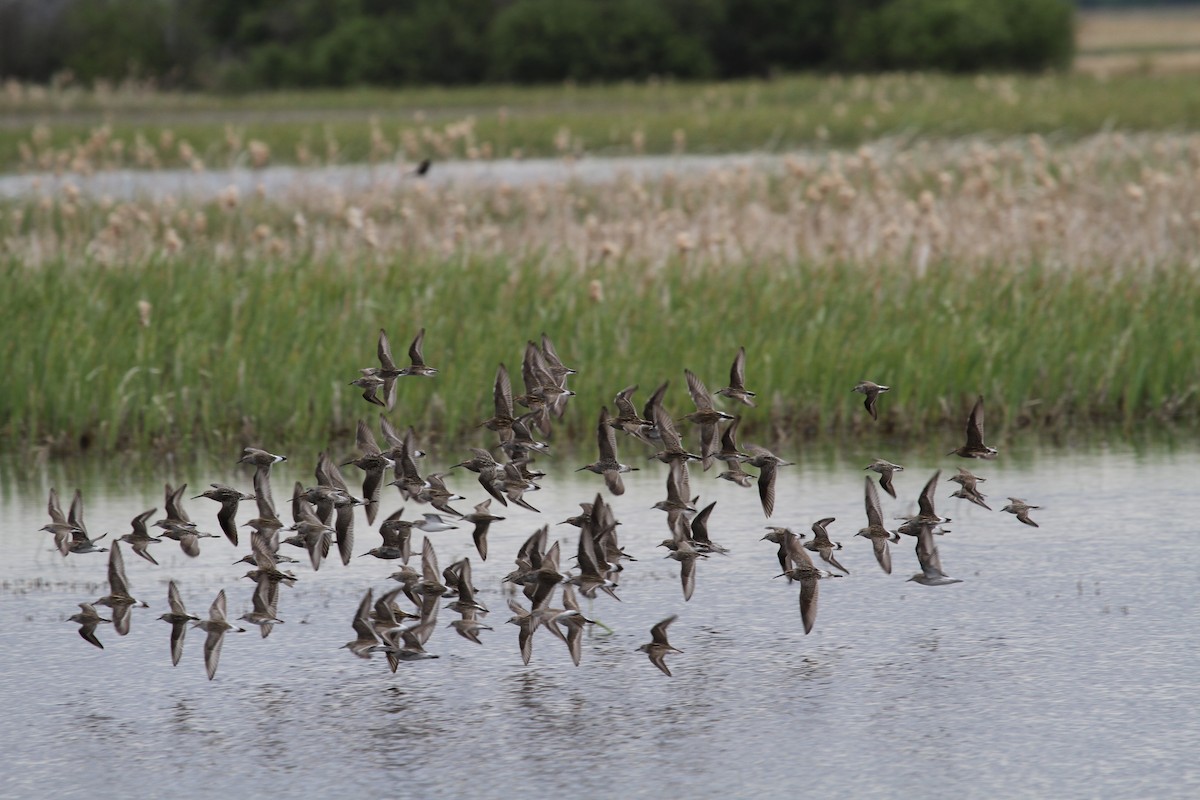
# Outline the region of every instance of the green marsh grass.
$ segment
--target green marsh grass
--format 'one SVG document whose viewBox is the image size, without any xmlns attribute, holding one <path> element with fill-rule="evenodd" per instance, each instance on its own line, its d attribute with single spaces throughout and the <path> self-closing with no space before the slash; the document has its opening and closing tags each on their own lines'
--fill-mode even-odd
<svg viewBox="0 0 1200 800">
<path fill-rule="evenodd" d="M 419 326 L 427 327 L 426 356 L 443 371 L 434 380 L 401 379 L 392 419 L 439 437 L 460 439 L 489 414 L 491 380 L 500 361 L 517 374 L 524 341 L 546 331 L 569 364 L 580 370 L 563 433 L 587 438 L 599 406 L 628 383 L 640 383 L 639 402 L 661 379 L 673 379 L 669 410 L 686 412 L 681 370 L 688 366 L 718 389 L 739 344 L 749 352 L 748 381 L 760 394 L 760 408 L 745 410 L 747 438 L 775 439 L 855 431 L 870 423 L 850 387 L 864 375 L 885 380 L 896 388 L 881 401 L 883 431 L 901 436 L 957 429 L 975 393 L 985 394 L 993 430 L 1030 425 L 1054 428 L 1094 421 L 1133 424 L 1149 416 L 1194 419 L 1200 355 L 1200 277 L 1190 271 L 1082 274 L 1029 265 L 1017 272 L 934 263 L 920 277 L 903 268 L 771 263 L 719 277 L 674 261 L 647 281 L 604 274 L 603 302 L 573 271 L 547 272 L 528 262 L 478 261 L 314 262 L 219 264 L 150 261 L 113 270 L 83 271 L 64 263 L 47 264 L 31 275 L 6 262 L 3 308 L 3 434 L 11 443 L 71 450 L 87 445 L 99 449 L 350 440 L 355 419 L 376 414 L 348 382 L 373 361 L 376 330 L 386 326 L 398 353 Z M 138 299 L 152 306 L 146 327 L 139 323 Z"/>
</svg>

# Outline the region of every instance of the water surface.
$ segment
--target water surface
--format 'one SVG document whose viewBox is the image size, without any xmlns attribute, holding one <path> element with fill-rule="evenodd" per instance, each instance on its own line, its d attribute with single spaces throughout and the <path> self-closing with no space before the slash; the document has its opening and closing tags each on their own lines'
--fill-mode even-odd
<svg viewBox="0 0 1200 800">
<path fill-rule="evenodd" d="M 797 455 L 798 465 L 782 469 L 774 523 L 806 531 L 813 520 L 828 515 L 850 577 L 822 582 L 817 627 L 804 636 L 795 588 L 781 578 L 756 495 L 696 471 L 693 489 L 717 503 L 709 529 L 731 552 L 700 563 L 695 597 L 683 602 L 676 563 L 662 558 L 666 515 L 649 507 L 664 496 L 665 472 L 644 465 L 614 504 L 626 548 L 638 558 L 622 574 L 619 603 L 603 597 L 584 608 L 611 629 L 586 638 L 580 667 L 546 631 L 536 634 L 532 664 L 522 665 L 500 581 L 521 541 L 540 525 L 569 517 L 603 485 L 599 477 L 556 468 L 531 500 L 543 514 L 510 508 L 492 529 L 490 559 L 479 563 L 466 529 L 433 535 L 441 566 L 470 555 L 483 602 L 493 609 L 480 647 L 441 627 L 426 647 L 437 659 L 405 664 L 393 675 L 382 658 L 361 661 L 339 647 L 354 637 L 349 623 L 364 591 L 386 591 L 395 563 L 357 557 L 347 569 L 335 557 L 314 574 L 305 562 L 294 567 L 301 581 L 280 596 L 281 625 L 265 640 L 255 631 L 228 635 L 216 680 L 205 679 L 201 630 L 190 633 L 180 666 L 171 667 L 165 611 L 167 580 L 178 580 L 191 613 L 203 615 L 218 589 L 227 589 L 232 618 L 249 609 L 253 586 L 232 563 L 243 551 L 222 540 L 204 540 L 201 558 L 188 560 L 171 541 L 156 546 L 157 568 L 123 548 L 133 593 L 152 607 L 135 610 L 128 637 L 101 626 L 102 651 L 85 643 L 65 617 L 105 592 L 106 554 L 58 556 L 44 532 L 46 491 L 54 481 L 66 505 L 76 485 L 84 486 L 90 530 L 122 534 L 136 513 L 162 504 L 161 479 L 187 480 L 196 494 L 211 479 L 249 487 L 249 476 L 221 466 L 165 468 L 151 479 L 57 465 L 4 483 L 0 501 L 0 746 L 5 754 L 0 796 L 150 796 L 203 797 L 301 787 L 311 797 L 391 794 L 502 797 L 533 791 L 610 796 L 931 796 L 1191 797 L 1199 790 L 1200 610 L 1194 494 L 1200 451 L 1118 446 L 1080 451 L 1009 449 L 994 463 L 973 463 L 996 510 L 1010 493 L 1040 505 L 1038 530 L 948 497 L 954 484 L 939 486 L 939 511 L 955 519 L 939 543 L 945 568 L 965 583 L 931 589 L 905 581 L 917 568 L 910 538 L 894 546 L 895 574 L 883 575 L 857 531 L 864 523 L 861 469 L 875 454 Z M 900 501 L 884 497 L 885 518 L 912 510 L 921 486 L 937 466 L 952 474 L 952 461 L 913 453 L 896 481 Z M 660 674 L 637 649 L 654 623 L 674 613 L 672 679 Z M 275 494 L 312 475 L 304 454 L 291 454 L 295 469 L 277 472 Z M 216 504 L 199 499 L 188 503 L 192 517 L 216 531 Z M 367 552 L 379 539 L 360 516 L 355 552 Z M 465 476 L 452 485 L 470 497 L 462 511 L 483 495 Z M 553 527 L 571 553 L 576 528 Z M 382 516 L 401 506 L 399 496 L 385 493 Z"/>
</svg>

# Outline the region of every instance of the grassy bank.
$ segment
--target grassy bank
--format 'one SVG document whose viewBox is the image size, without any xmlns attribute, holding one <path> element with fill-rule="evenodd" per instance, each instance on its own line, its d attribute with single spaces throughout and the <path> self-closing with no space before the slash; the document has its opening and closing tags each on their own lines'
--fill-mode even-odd
<svg viewBox="0 0 1200 800">
<path fill-rule="evenodd" d="M 525 338 L 549 332 L 567 363 L 581 370 L 566 423 L 571 434 L 586 441 L 598 407 L 622 387 L 636 381 L 648 390 L 665 377 L 675 381 L 668 407 L 678 415 L 688 410 L 681 369 L 688 366 L 719 388 L 738 345 L 748 347 L 748 381 L 764 402 L 746 413 L 749 434 L 768 439 L 866 428 L 870 422 L 849 387 L 866 375 L 896 387 L 881 403 L 883 431 L 914 436 L 963 416 L 974 393 L 986 394 L 993 429 L 1031 424 L 1062 428 L 1088 421 L 1136 422 L 1147 417 L 1194 419 L 1200 357 L 1200 277 L 1190 271 L 1068 273 L 1035 264 L 1016 272 L 938 262 L 918 276 L 907 269 L 782 263 L 747 264 L 733 273 L 694 269 L 680 258 L 646 279 L 602 269 L 547 271 L 527 261 L 314 262 L 211 264 L 185 259 L 88 272 L 58 261 L 16 281 L 19 265 L 5 263 L 0 329 L 6 373 L 0 396 L 6 440 L 67 451 L 87 445 L 101 449 L 338 440 L 348 444 L 355 419 L 375 413 L 347 383 L 372 362 L 377 328 L 385 325 L 399 346 L 420 326 L 427 326 L 426 356 L 443 371 L 435 380 L 401 380 L 393 420 L 456 438 L 489 415 L 491 378 L 499 361 L 516 370 Z M 138 300 L 151 304 L 146 326 L 139 322 Z"/>
<path fill-rule="evenodd" d="M 635 153 L 777 151 L 816 146 L 851 146 L 888 136 L 939 138 L 978 134 L 1000 137 L 1033 132 L 1074 139 L 1105 130 L 1143 131 L 1200 128 L 1200 84 L 1190 76 L 1064 74 L 1040 76 L 986 76 L 888 75 L 871 77 L 795 76 L 766 81 L 696 84 L 666 82 L 635 85 L 287 93 L 233 97 L 170 94 L 136 89 L 85 92 L 74 87 L 46 88 L 10 84 L 0 97 L 0 171 L 61 170 L 85 171 L 118 167 L 208 169 L 272 163 L 314 164 L 450 158 L 490 158 L 588 153 L 596 155 Z"/>
<path fill-rule="evenodd" d="M 973 139 L 901 148 L 885 143 L 861 150 L 651 179 L 622 176 L 591 186 L 565 180 L 513 185 L 406 182 L 386 188 L 116 202 L 65 186 L 56 193 L 0 207 L 0 364 L 0 437 L 11 446 L 63 451 L 349 441 L 356 419 L 376 413 L 348 383 L 373 362 L 377 330 L 387 328 L 398 356 L 418 327 L 427 327 L 426 356 L 443 371 L 435 380 L 401 379 L 394 420 L 444 438 L 481 437 L 472 427 L 490 414 L 491 380 L 500 361 L 518 375 L 524 341 L 546 331 L 578 375 L 563 434 L 587 444 L 598 407 L 628 383 L 641 383 L 640 401 L 663 378 L 675 381 L 668 409 L 685 414 L 684 367 L 720 388 L 738 345 L 748 348 L 748 382 L 763 402 L 745 414 L 747 437 L 765 440 L 874 431 L 905 438 L 958 429 L 975 393 L 987 395 L 990 427 L 998 434 L 1028 425 L 1055 432 L 1094 422 L 1195 421 L 1200 414 L 1200 201 L 1200 139 L 1190 135 L 1110 135 L 1056 145 L 1037 137 L 994 143 Z M 863 377 L 892 385 L 875 427 L 849 389 Z"/>
</svg>

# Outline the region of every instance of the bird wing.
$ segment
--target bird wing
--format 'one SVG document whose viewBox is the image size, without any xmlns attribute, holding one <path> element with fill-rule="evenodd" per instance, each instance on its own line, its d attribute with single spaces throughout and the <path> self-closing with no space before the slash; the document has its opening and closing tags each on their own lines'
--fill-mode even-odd
<svg viewBox="0 0 1200 800">
<path fill-rule="evenodd" d="M 379 335 L 377 347 L 377 355 L 383 369 L 387 371 L 395 371 L 397 368 L 392 355 L 389 341 L 385 331 L 381 327 Z"/>
<path fill-rule="evenodd" d="M 425 366 L 422 351 L 423 341 L 425 334 L 425 328 L 422 327 L 412 342 L 409 349 L 409 357 L 413 366 Z"/>
</svg>

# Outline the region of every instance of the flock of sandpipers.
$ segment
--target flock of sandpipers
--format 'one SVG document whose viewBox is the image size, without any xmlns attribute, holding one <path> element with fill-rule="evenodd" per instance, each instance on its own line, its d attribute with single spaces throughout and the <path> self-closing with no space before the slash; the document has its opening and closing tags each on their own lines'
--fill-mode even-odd
<svg viewBox="0 0 1200 800">
<path fill-rule="evenodd" d="M 244 575 L 255 583 L 251 610 L 239 617 L 268 636 L 279 620 L 280 585 L 292 586 L 300 577 L 280 565 L 297 562 L 280 551 L 280 542 L 306 549 L 312 569 L 318 571 L 335 542 L 343 565 L 352 563 L 356 508 L 364 507 L 367 524 L 374 526 L 388 469 L 403 500 L 431 506 L 435 511 L 405 520 L 403 507 L 379 523 L 380 544 L 361 555 L 400 562 L 401 568 L 389 577 L 398 584 L 376 598 L 369 588 L 351 619 L 355 638 L 344 646 L 362 659 L 383 652 L 393 673 L 401 661 L 438 657 L 425 650 L 443 604 L 459 616 L 448 625 L 467 640 L 480 644 L 488 610 L 478 599 L 469 557 L 440 570 L 430 534 L 457 528 L 456 522 L 470 523 L 477 556 L 486 562 L 489 525 L 505 518 L 491 512 L 492 501 L 538 512 L 525 496 L 540 488 L 534 457 L 545 452 L 553 420 L 561 418 L 572 392 L 566 385 L 571 374 L 544 333 L 539 344 L 527 342 L 521 367 L 525 393 L 515 397 L 507 368 L 500 364 L 492 387 L 493 415 L 479 425 L 499 435 L 495 449 L 471 448 L 471 457 L 451 466 L 472 471 L 488 497 L 464 515 L 449 505 L 464 498 L 447 487 L 448 472 L 421 473 L 418 463 L 424 456 L 411 426 L 402 435 L 382 412 L 379 427 L 387 448 L 380 448 L 368 423 L 360 420 L 356 429 L 359 457 L 339 465 L 326 453 L 319 454 L 313 487 L 296 482 L 290 499 L 292 524 L 285 527 L 272 496 L 271 467 L 287 458 L 258 448 L 246 447 L 238 462 L 253 467 L 252 494 L 215 482 L 199 496 L 220 503 L 216 521 L 230 543 L 239 545 L 238 504 L 254 500 L 257 515 L 240 527 L 250 527 L 250 552 L 239 560 L 254 567 Z M 685 369 L 687 387 L 696 410 L 681 417 L 698 431 L 699 454 L 685 449 L 674 418 L 663 405 L 669 382 L 661 383 L 639 412 L 633 401 L 636 385 L 621 390 L 614 398 L 616 417 L 602 407 L 597 424 L 598 459 L 578 469 L 600 474 L 612 496 L 625 493 L 622 475 L 638 469 L 617 460 L 618 431 L 654 449 L 652 457 L 669 465 L 665 498 L 654 506 L 665 511 L 670 536 L 659 544 L 679 564 L 684 601 L 693 596 L 698 561 L 728 551 L 709 537 L 708 520 L 716 502 L 699 509 L 689 484 L 689 462 L 699 462 L 705 471 L 721 460 L 720 477 L 746 489 L 756 484 L 764 517 L 774 514 L 777 469 L 791 464 L 762 447 L 738 445 L 738 417 L 717 409 L 715 398 L 698 376 Z M 574 663 L 580 664 L 582 632 L 596 622 L 583 614 L 577 595 L 595 598 L 601 593 L 614 598 L 624 561 L 636 560 L 618 543 L 618 519 L 600 492 L 567 522 L 580 529 L 574 570 L 562 570 L 559 542 L 550 543 L 548 524 L 530 535 L 516 554 L 516 567 L 502 581 L 523 593 L 529 606 L 508 599 L 523 662 L 529 664 L 535 632 L 543 628 L 565 644 Z M 189 557 L 199 556 L 201 539 L 221 537 L 201 531 L 184 508 L 186 485 L 165 487 L 165 516 L 150 524 L 158 509 L 142 511 L 108 552 L 108 593 L 71 616 L 84 640 L 103 649 L 96 632 L 101 623 L 112 623 L 119 636 L 130 632 L 131 608 L 148 606 L 131 595 L 119 540 L 141 558 L 157 566 L 150 546 L 172 538 Z M 933 503 L 940 470 L 927 481 L 918 499 L 918 512 L 893 531 L 886 528 L 875 481 L 865 477 L 866 526 L 856 534 L 869 540 L 882 571 L 892 573 L 891 543 L 912 535 L 920 570 L 908 580 L 930 587 L 960 583 L 943 570 L 935 538 L 946 531 Z M 833 517 L 813 522 L 811 539 L 783 527 L 770 527 L 763 538 L 778 545 L 779 575 L 800 584 L 799 605 L 805 634 L 815 625 L 819 579 L 849 575 L 834 553 L 843 547 L 827 531 Z M 188 613 L 176 582 L 168 584 L 168 612 L 158 618 L 171 624 L 171 663 L 179 664 L 188 627 L 205 630 L 204 657 L 209 680 L 215 676 L 225 633 L 244 630 L 228 620 L 225 590 L 218 593 L 205 620 Z M 366 401 L 389 411 L 394 405 L 396 380 L 412 376 L 433 378 L 439 371 L 424 361 L 422 328 L 410 346 L 407 366 L 395 363 L 385 331 L 379 331 L 376 366 L 365 368 L 354 382 Z M 105 552 L 88 533 L 79 491 L 64 515 L 56 490 L 50 489 L 48 530 L 62 555 Z M 984 398 L 979 397 L 967 418 L 965 444 L 949 453 L 966 458 L 992 459 L 997 451 L 984 443 Z M 740 348 L 732 365 L 729 384 L 714 395 L 753 408 L 755 393 L 745 388 L 746 353 Z M 666 638 L 673 615 L 652 627 L 651 641 L 639 648 L 665 675 L 672 675 L 663 658 L 676 650 Z M 951 480 L 961 487 L 951 495 L 990 510 L 978 484 L 986 480 L 961 467 Z M 865 468 L 879 474 L 879 486 L 896 499 L 893 475 L 904 467 L 879 459 Z M 877 420 L 877 401 L 889 387 L 864 380 L 852 389 L 864 395 L 866 411 Z M 1035 528 L 1028 511 L 1039 508 L 1014 497 L 1003 509 Z M 339 468 L 352 465 L 363 472 L 361 498 L 354 495 Z M 424 532 L 419 569 L 410 566 L 413 528 Z M 837 572 L 816 567 L 809 553 L 815 553 Z M 100 615 L 97 604 L 111 608 L 111 620 Z"/>
</svg>

